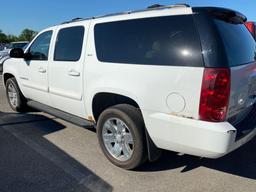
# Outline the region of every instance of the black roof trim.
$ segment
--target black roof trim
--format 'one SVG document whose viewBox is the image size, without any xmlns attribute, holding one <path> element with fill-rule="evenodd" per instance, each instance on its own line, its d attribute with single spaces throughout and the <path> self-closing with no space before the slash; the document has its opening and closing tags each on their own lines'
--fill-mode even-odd
<svg viewBox="0 0 256 192">
<path fill-rule="evenodd" d="M 190 7 L 190 5 L 182 3 L 177 3 L 179 4 L 170 5 L 166 5 L 154 4 L 147 7 L 147 9 L 157 9 L 168 8 L 183 7 Z"/>
<path fill-rule="evenodd" d="M 247 17 L 241 13 L 237 11 L 230 9 L 218 7 L 194 7 L 192 8 L 193 12 L 201 12 L 206 13 L 210 15 L 212 15 L 216 17 L 224 20 L 228 19 L 230 21 L 235 22 L 242 23 L 247 21 Z"/>
</svg>

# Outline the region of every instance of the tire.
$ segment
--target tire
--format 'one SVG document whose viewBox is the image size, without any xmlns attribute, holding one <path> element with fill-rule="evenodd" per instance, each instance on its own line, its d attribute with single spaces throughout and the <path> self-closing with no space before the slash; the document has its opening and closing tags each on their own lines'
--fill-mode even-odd
<svg viewBox="0 0 256 192">
<path fill-rule="evenodd" d="M 27 108 L 26 103 L 27 103 L 26 99 L 21 92 L 18 86 L 17 82 L 15 78 L 9 78 L 6 82 L 6 91 L 7 99 L 9 104 L 12 109 L 13 110 L 19 112 L 25 112 Z M 10 98 L 14 98 L 16 95 L 16 102 L 15 102 Z M 12 95 L 10 94 L 15 93 Z M 12 92 L 13 91 L 15 92 Z"/>
<path fill-rule="evenodd" d="M 147 158 L 147 150 L 145 136 L 145 127 L 141 113 L 138 109 L 130 105 L 125 104 L 121 104 L 109 108 L 102 112 L 98 120 L 97 127 L 97 134 L 99 143 L 102 150 L 104 154 L 110 162 L 119 167 L 125 169 L 129 170 L 134 169 L 144 163 Z M 106 127 L 110 128 L 114 130 L 118 130 L 118 127 L 122 127 L 123 140 L 118 137 L 118 132 L 116 135 L 105 131 L 107 129 Z M 109 144 L 109 140 L 103 138 L 105 134 L 115 138 L 113 143 Z M 120 153 L 119 149 L 117 153 L 114 153 L 110 148 L 114 149 L 118 149 L 122 148 Z M 110 126 L 111 122 L 116 123 L 115 129 L 113 129 L 113 126 Z M 133 142 L 131 142 L 131 135 L 132 137 Z M 119 125 L 123 122 L 122 126 Z M 118 155 L 112 155 L 114 154 L 118 154 Z M 119 155 L 121 156 L 117 157 Z"/>
</svg>

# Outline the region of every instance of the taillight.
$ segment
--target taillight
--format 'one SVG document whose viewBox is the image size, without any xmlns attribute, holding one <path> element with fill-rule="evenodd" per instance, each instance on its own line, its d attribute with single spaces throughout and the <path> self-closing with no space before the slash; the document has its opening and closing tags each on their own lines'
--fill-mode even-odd
<svg viewBox="0 0 256 192">
<path fill-rule="evenodd" d="M 249 31 L 250 31 L 253 36 L 254 36 L 255 32 L 255 30 L 254 23 L 252 22 L 248 22 L 246 23 L 245 24 L 245 25 Z"/>
<path fill-rule="evenodd" d="M 199 113 L 200 119 L 205 121 L 218 122 L 224 121 L 226 118 L 230 93 L 230 70 L 227 68 L 205 68 L 203 77 L 200 102 Z"/>
</svg>

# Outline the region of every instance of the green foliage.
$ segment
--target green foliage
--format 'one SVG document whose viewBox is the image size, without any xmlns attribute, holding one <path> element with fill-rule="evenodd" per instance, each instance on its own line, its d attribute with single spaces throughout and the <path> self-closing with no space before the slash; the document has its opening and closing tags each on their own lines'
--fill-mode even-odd
<svg viewBox="0 0 256 192">
<path fill-rule="evenodd" d="M 9 42 L 15 42 L 21 40 L 16 36 L 12 35 L 8 35 L 7 38 Z"/>
<path fill-rule="evenodd" d="M 7 35 L 5 34 L 0 30 L 0 42 L 5 43 L 9 42 L 8 41 L 7 39 Z"/>
<path fill-rule="evenodd" d="M 8 43 L 18 41 L 30 41 L 34 38 L 37 33 L 37 32 L 30 29 L 24 29 L 18 37 L 14 35 L 6 35 L 5 32 L 4 34 L 0 28 L 0 43 Z"/>
<path fill-rule="evenodd" d="M 19 35 L 19 40 L 22 41 L 30 41 L 36 36 L 37 32 L 34 31 L 29 29 L 24 29 L 21 33 L 20 37 Z"/>
</svg>

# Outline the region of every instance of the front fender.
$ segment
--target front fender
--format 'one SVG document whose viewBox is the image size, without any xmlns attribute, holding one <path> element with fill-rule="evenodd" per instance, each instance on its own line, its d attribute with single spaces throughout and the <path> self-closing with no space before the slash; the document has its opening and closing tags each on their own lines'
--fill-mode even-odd
<svg viewBox="0 0 256 192">
<path fill-rule="evenodd" d="M 21 83 L 18 75 L 18 67 L 15 65 L 16 64 L 11 61 L 13 60 L 17 60 L 15 59 L 9 58 L 5 60 L 3 64 L 3 78 L 2 80 L 5 88 L 4 78 L 5 80 L 6 75 L 10 75 L 14 77 L 16 80 L 21 91 L 22 91 L 21 87 Z"/>
</svg>

